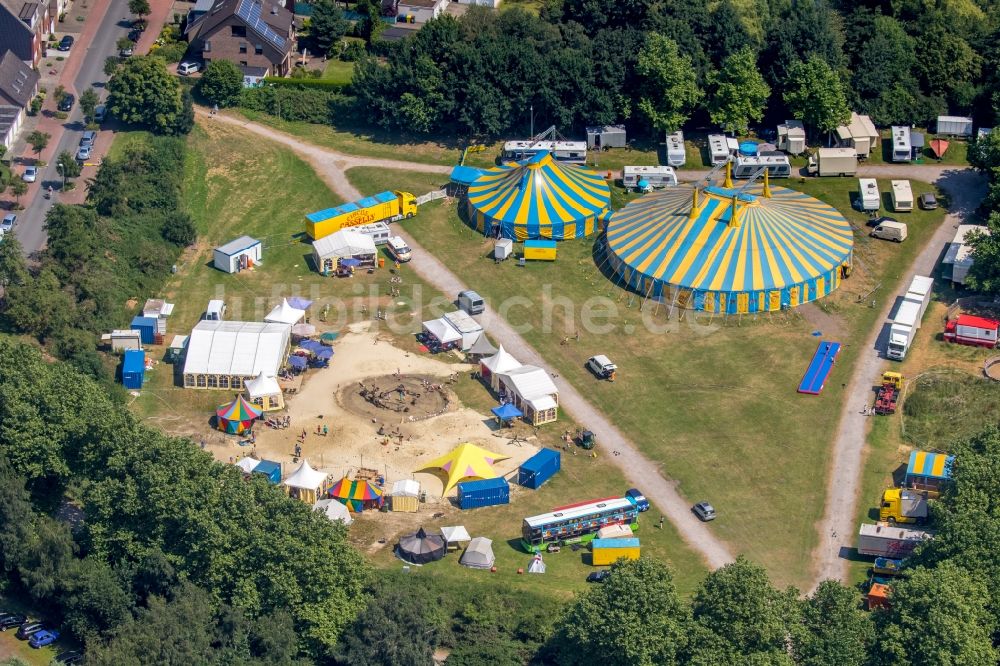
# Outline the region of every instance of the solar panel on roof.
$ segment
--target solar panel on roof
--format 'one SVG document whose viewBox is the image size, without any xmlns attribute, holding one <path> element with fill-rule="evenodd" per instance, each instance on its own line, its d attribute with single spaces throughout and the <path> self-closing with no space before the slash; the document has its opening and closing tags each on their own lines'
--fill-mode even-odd
<svg viewBox="0 0 1000 666">
<path fill-rule="evenodd" d="M 235 13 L 241 18 L 256 32 L 279 48 L 284 48 L 285 38 L 274 31 L 261 17 L 262 3 L 256 0 L 240 0 Z"/>
</svg>

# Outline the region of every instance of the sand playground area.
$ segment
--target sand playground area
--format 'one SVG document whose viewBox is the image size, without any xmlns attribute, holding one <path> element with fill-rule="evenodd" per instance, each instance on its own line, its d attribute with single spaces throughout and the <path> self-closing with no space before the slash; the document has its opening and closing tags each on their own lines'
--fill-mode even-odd
<svg viewBox="0 0 1000 666">
<path fill-rule="evenodd" d="M 493 417 L 462 406 L 449 386 L 451 377 L 474 370 L 474 366 L 442 362 L 432 356 L 405 351 L 369 332 L 367 324 L 352 326 L 333 346 L 335 354 L 327 369 L 307 371 L 296 394 L 286 396 L 286 410 L 276 414 L 291 416 L 289 428 L 272 429 L 259 422 L 254 428 L 256 457 L 281 462 L 285 477 L 298 467 L 293 458 L 303 430 L 306 434 L 301 453 L 315 469 L 332 474 L 336 478 L 353 475 L 358 469 L 372 469 L 385 476 L 387 494 L 396 479 L 417 479 L 430 502 L 442 496 L 444 473 L 414 473 L 415 469 L 467 441 L 508 458 L 493 465 L 498 475 L 506 476 L 517 469 L 521 463 L 538 451 L 538 447 L 522 440 L 515 443 L 507 435 L 495 437 L 496 427 Z M 251 446 L 238 446 L 236 438 L 228 438 L 227 444 L 209 446 L 219 460 L 238 459 L 251 453 Z M 328 435 L 316 434 L 326 425 Z M 454 488 L 448 496 L 458 495 Z"/>
</svg>

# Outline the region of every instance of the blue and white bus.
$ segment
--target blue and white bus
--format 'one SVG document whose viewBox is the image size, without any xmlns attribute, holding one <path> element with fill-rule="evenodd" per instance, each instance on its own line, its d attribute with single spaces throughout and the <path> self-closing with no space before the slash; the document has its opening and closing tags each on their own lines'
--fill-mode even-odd
<svg viewBox="0 0 1000 666">
<path fill-rule="evenodd" d="M 522 544 L 527 552 L 538 552 L 545 549 L 549 544 L 587 543 L 593 539 L 601 528 L 610 525 L 627 525 L 635 532 L 638 528 L 638 516 L 641 510 L 633 497 L 613 497 L 584 502 L 556 508 L 552 512 L 525 518 L 522 527 Z"/>
</svg>

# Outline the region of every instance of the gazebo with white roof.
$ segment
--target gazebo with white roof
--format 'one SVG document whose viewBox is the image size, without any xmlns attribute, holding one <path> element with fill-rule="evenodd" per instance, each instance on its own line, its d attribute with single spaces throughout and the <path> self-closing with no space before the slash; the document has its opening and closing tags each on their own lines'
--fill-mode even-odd
<svg viewBox="0 0 1000 666">
<path fill-rule="evenodd" d="M 264 319 L 265 322 L 274 323 L 282 323 L 292 325 L 298 323 L 305 315 L 305 310 L 293 307 L 283 298 L 281 303 L 272 310 Z"/>
<path fill-rule="evenodd" d="M 296 498 L 308 504 L 313 505 L 320 499 L 324 498 L 332 485 L 329 474 L 316 470 L 310 466 L 307 460 L 303 460 L 299 468 L 286 479 L 282 483 L 286 491 L 291 497 Z"/>
<path fill-rule="evenodd" d="M 499 392 L 499 374 L 511 371 L 521 366 L 521 364 L 514 356 L 507 352 L 501 343 L 496 354 L 480 360 L 480 372 L 484 380 L 487 381 L 494 392 Z"/>
<path fill-rule="evenodd" d="M 252 379 L 244 382 L 245 393 L 248 401 L 266 411 L 273 411 L 282 409 L 285 405 L 281 388 L 274 376 L 267 376 L 262 372 Z"/>
</svg>

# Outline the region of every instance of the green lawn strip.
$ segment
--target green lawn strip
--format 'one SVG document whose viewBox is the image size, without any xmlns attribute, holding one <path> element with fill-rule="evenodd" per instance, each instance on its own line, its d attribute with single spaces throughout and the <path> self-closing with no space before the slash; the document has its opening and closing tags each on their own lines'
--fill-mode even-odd
<svg viewBox="0 0 1000 666">
<path fill-rule="evenodd" d="M 330 59 L 327 63 L 323 71 L 322 79 L 344 84 L 349 84 L 353 78 L 355 63 L 343 61 L 338 59 Z"/>
<path fill-rule="evenodd" d="M 683 322 L 667 322 L 661 307 L 652 319 L 671 330 L 662 334 L 649 333 L 641 324 L 640 298 L 614 287 L 594 266 L 591 240 L 560 243 L 557 262 L 519 267 L 512 261 L 496 266 L 488 259 L 493 243 L 460 222 L 447 207 L 423 210 L 403 225 L 469 285 L 497 304 L 513 294 L 527 297 L 533 306 L 513 308 L 507 316 L 514 324 L 531 324 L 525 336 L 557 371 L 583 391 L 670 477 L 679 481 L 681 491 L 690 501 L 712 500 L 721 514 L 712 527 L 736 549 L 767 565 L 777 582 L 803 585 L 809 580 L 809 554 L 816 543 L 815 525 L 822 516 L 829 445 L 840 413 L 842 387 L 879 312 L 855 304 L 858 295 L 882 280 L 887 281 L 874 296 L 879 303 L 896 293 L 896 282 L 944 213 L 912 213 L 910 239 L 901 246 L 874 240 L 857 233 L 858 270 L 842 289 L 816 306 L 838 318 L 845 332 L 835 338 L 846 344 L 821 397 L 799 395 L 794 392 L 819 340 L 809 334 L 816 328 L 798 312 L 724 318 L 688 314 Z M 565 296 L 578 305 L 596 296 L 611 296 L 618 312 L 609 319 L 618 332 L 603 336 L 582 331 L 580 340 L 561 341 L 576 331 L 558 307 L 551 317 L 551 332 L 544 331 L 541 303 Z M 805 183 L 787 182 L 837 206 L 861 226 L 865 218 L 847 207 L 856 179 L 814 179 Z M 620 367 L 619 380 L 613 384 L 596 382 L 582 364 L 594 353 L 608 353 Z M 393 183 L 401 176 L 386 170 L 351 169 L 348 177 L 372 185 Z M 691 321 L 716 328 L 708 336 Z M 913 183 L 916 196 L 930 186 Z"/>
</svg>

